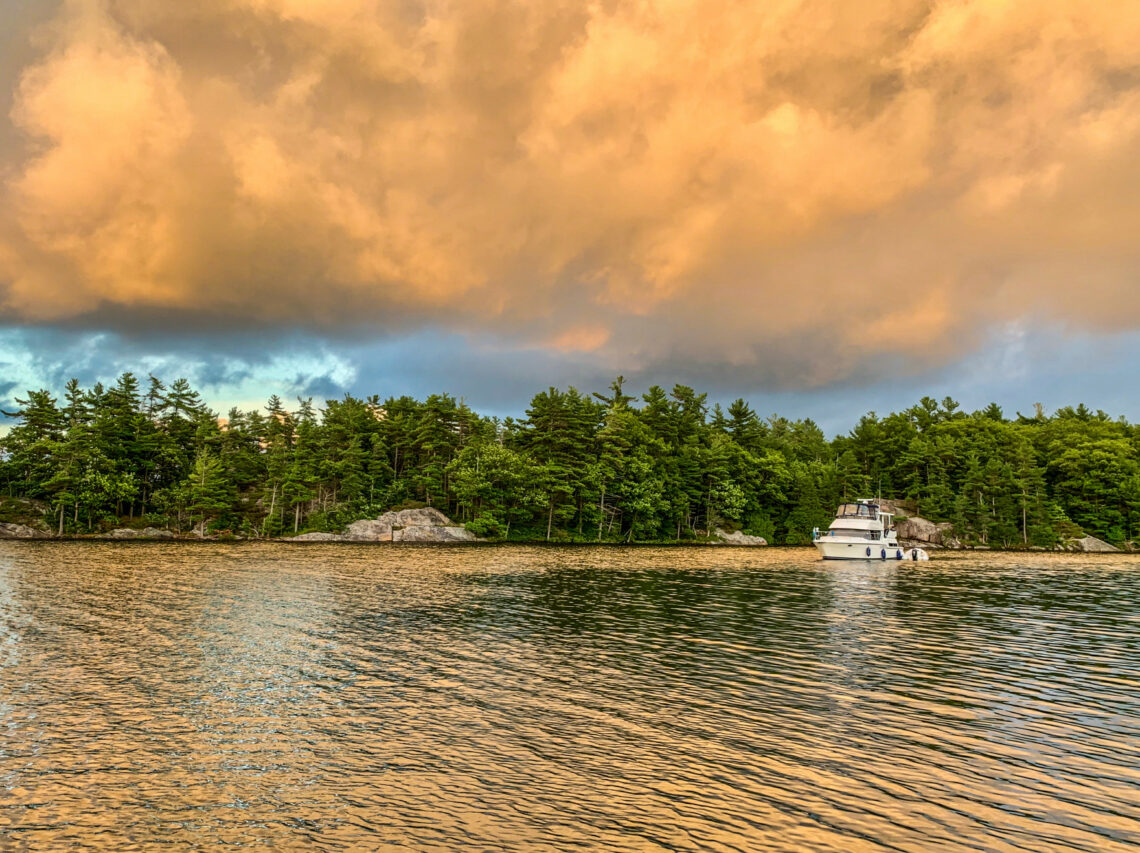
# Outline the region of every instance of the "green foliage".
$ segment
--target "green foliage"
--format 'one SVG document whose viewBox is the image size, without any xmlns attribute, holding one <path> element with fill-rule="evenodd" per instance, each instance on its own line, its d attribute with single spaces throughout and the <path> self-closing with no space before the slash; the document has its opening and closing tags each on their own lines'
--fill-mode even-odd
<svg viewBox="0 0 1140 853">
<path fill-rule="evenodd" d="M 505 538 L 507 530 L 504 525 L 490 514 L 485 514 L 467 522 L 465 526 L 467 530 L 479 538 L 490 539 Z"/>
<path fill-rule="evenodd" d="M 228 511 L 232 503 L 232 484 L 227 476 L 221 460 L 213 456 L 208 449 L 204 448 L 197 455 L 185 489 L 187 508 L 192 520 L 197 522 L 203 530 L 212 522 L 216 520 Z"/>
<path fill-rule="evenodd" d="M 321 408 L 304 399 L 292 410 L 274 395 L 262 411 L 233 410 L 219 420 L 184 378 L 170 383 L 125 374 L 109 387 L 69 382 L 61 399 L 42 389 L 23 395 L 11 430 L 0 441 L 0 491 L 62 532 L 89 532 L 123 523 L 270 536 L 305 530 L 332 530 L 391 508 L 436 507 L 484 538 L 566 541 L 679 541 L 705 538 L 719 526 L 791 545 L 809 542 L 811 527 L 827 525 L 838 502 L 877 495 L 911 500 L 924 518 L 953 522 L 960 539 L 998 547 L 1046 547 L 1086 532 L 1116 543 L 1140 537 L 1140 429 L 1083 406 L 1008 418 L 996 403 L 970 415 L 951 399 L 924 398 L 904 412 L 864 415 L 850 433 L 829 441 L 812 421 L 759 416 L 744 399 L 710 409 L 706 396 L 684 385 L 650 387 L 640 398 L 628 393 L 620 376 L 604 394 L 550 388 L 534 396 L 523 420 L 484 418 L 450 395 L 329 400 Z"/>
</svg>

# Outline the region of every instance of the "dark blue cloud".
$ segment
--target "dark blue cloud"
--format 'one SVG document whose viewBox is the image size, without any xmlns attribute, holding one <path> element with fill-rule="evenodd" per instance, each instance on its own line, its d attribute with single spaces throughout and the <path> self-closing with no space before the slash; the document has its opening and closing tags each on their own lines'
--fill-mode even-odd
<svg viewBox="0 0 1140 853">
<path fill-rule="evenodd" d="M 888 360 L 840 383 L 812 390 L 767 390 L 766 377 L 744 366 L 675 364 L 646 371 L 602 364 L 582 354 L 569 356 L 545 350 L 510 349 L 496 343 L 433 330 L 406 335 L 340 341 L 303 334 L 155 338 L 41 329 L 0 329 L 0 407 L 12 410 L 16 397 L 32 386 L 61 390 L 68 379 L 107 383 L 128 369 L 143 378 L 151 372 L 168 382 L 186 375 L 219 412 L 232 406 L 259 407 L 274 392 L 291 404 L 297 397 L 312 397 L 318 402 L 345 394 L 418 397 L 444 392 L 463 399 L 477 411 L 500 416 L 520 416 L 535 393 L 551 385 L 563 388 L 572 385 L 585 392 L 604 390 L 617 373 L 625 374 L 629 391 L 639 394 L 650 385 L 688 384 L 709 393 L 710 404 L 744 397 L 761 415 L 776 413 L 793 418 L 811 417 L 830 434 L 845 432 L 868 410 L 883 414 L 909 406 L 923 396 L 954 397 L 969 411 L 996 400 L 1009 416 L 1042 403 L 1048 410 L 1081 402 L 1133 420 L 1140 420 L 1140 379 L 1134 365 L 1140 362 L 1140 334 L 1094 337 L 1063 335 L 1056 330 L 1010 327 L 973 357 L 935 371 L 914 375 Z"/>
</svg>

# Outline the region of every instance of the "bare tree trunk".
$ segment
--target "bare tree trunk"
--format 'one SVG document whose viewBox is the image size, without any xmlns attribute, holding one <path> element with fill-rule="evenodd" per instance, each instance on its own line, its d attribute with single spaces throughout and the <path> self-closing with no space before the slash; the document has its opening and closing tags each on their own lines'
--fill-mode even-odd
<svg viewBox="0 0 1140 853">
<path fill-rule="evenodd" d="M 546 541 L 549 541 L 551 536 L 554 505 L 553 497 L 549 504 L 548 524 L 546 532 Z"/>
<path fill-rule="evenodd" d="M 1025 500 L 1026 496 L 1024 492 L 1021 495 L 1021 544 L 1025 545 L 1029 545 L 1029 532 L 1025 524 Z"/>
<path fill-rule="evenodd" d="M 273 515 L 275 508 L 275 503 L 277 487 L 277 483 L 274 483 L 271 495 L 271 504 L 263 525 L 262 530 L 264 534 L 269 518 Z"/>
<path fill-rule="evenodd" d="M 295 516 L 294 533 L 297 533 L 299 529 L 300 503 L 295 505 Z"/>
<path fill-rule="evenodd" d="M 64 520 L 64 505 L 61 501 L 59 513 L 59 524 L 58 535 L 61 536 L 63 535 Z"/>
<path fill-rule="evenodd" d="M 603 482 L 601 489 L 601 493 L 599 505 L 599 511 L 598 534 L 597 539 L 601 542 L 603 524 L 605 520 L 604 516 L 605 494 L 605 485 Z"/>
</svg>

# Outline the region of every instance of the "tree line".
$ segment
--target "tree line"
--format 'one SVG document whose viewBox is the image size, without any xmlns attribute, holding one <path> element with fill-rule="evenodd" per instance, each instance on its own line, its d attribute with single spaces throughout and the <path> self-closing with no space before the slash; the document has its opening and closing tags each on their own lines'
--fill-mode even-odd
<svg viewBox="0 0 1140 853">
<path fill-rule="evenodd" d="M 718 528 L 737 529 L 782 544 L 807 544 L 813 526 L 827 526 L 839 501 L 875 495 L 911 500 L 924 518 L 951 522 L 962 541 L 999 547 L 1048 546 L 1083 531 L 1118 544 L 1140 535 L 1140 427 L 1083 406 L 1007 417 L 997 404 L 966 414 L 953 399 L 924 399 L 901 413 L 864 415 L 848 434 L 829 440 L 813 421 L 760 416 L 741 398 L 724 408 L 684 384 L 629 394 L 620 376 L 604 394 L 550 388 L 534 396 L 523 419 L 482 417 L 453 396 L 330 399 L 319 408 L 308 398 L 289 408 L 275 395 L 262 410 L 233 410 L 220 419 L 184 378 L 168 385 L 152 375 L 145 388 L 128 372 L 109 387 L 69 382 L 61 398 L 41 389 L 20 397 L 9 433 L 0 438 L 0 488 L 9 496 L 42 500 L 58 533 L 83 534 L 134 521 L 180 530 L 262 537 L 341 529 L 351 521 L 398 507 L 435 506 L 481 537 L 521 540 L 653 542 L 699 540 Z"/>
</svg>

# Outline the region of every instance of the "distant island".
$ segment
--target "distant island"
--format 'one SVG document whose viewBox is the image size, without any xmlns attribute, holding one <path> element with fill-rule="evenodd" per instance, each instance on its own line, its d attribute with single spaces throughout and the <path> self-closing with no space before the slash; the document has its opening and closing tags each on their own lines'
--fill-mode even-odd
<svg viewBox="0 0 1140 853">
<path fill-rule="evenodd" d="M 365 539 L 395 538 L 401 527 L 399 511 L 437 509 L 450 539 L 630 543 L 733 541 L 808 544 L 813 526 L 827 527 L 837 503 L 856 497 L 889 495 L 936 533 L 923 541 L 972 547 L 1051 549 L 1090 535 L 1127 549 L 1140 533 L 1140 427 L 1083 406 L 1007 417 L 997 404 L 966 414 L 954 400 L 924 398 L 902 413 L 863 415 L 849 434 L 829 440 L 813 421 L 760 416 L 741 398 L 724 409 L 688 386 L 652 387 L 639 396 L 627 393 L 621 376 L 602 394 L 550 388 L 535 395 L 522 420 L 484 417 L 445 393 L 417 399 L 344 396 L 318 407 L 308 398 L 289 408 L 274 395 L 263 410 L 213 413 L 184 378 L 168 385 L 151 376 L 145 388 L 128 372 L 111 386 L 82 387 L 73 379 L 60 399 L 43 389 L 19 397 L 12 427 L 0 440 L 0 527 L 11 535 L 118 536 L 333 539 L 372 530 Z"/>
</svg>

